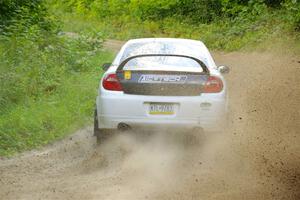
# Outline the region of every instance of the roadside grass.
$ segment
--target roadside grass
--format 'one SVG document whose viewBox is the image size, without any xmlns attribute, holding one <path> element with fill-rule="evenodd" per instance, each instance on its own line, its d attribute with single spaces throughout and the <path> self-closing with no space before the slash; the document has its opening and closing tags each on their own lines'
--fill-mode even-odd
<svg viewBox="0 0 300 200">
<path fill-rule="evenodd" d="M 88 42 L 78 45 L 76 40 L 67 38 L 68 41 L 62 45 L 63 51 L 39 52 L 27 47 L 27 40 L 20 49 L 20 54 L 14 52 L 14 57 L 5 56 L 0 64 L 1 71 L 5 71 L 5 76 L 1 77 L 1 86 L 6 85 L 10 91 L 0 90 L 0 100 L 1 105 L 0 112 L 0 156 L 10 156 L 16 153 L 40 147 L 59 139 L 92 121 L 92 116 L 98 84 L 103 72 L 101 68 L 102 63 L 111 61 L 113 57 L 113 53 L 103 51 L 100 47 L 95 49 Z M 36 72 L 36 76 L 31 74 L 30 84 L 25 84 L 28 74 L 23 74 L 28 71 L 31 73 L 36 70 L 41 70 Z M 13 78 L 8 77 L 10 74 L 14 74 L 10 77 L 17 77 L 15 84 L 11 83 Z M 29 94 L 34 88 L 38 88 L 37 93 Z M 18 96 L 21 101 L 14 102 L 14 96 Z M 43 66 L 50 63 L 49 67 L 42 71 Z M 18 88 L 26 88 L 25 93 L 19 91 Z M 1 46 L 2 54 L 6 46 Z M 44 78 L 35 84 L 36 78 L 40 79 Z M 33 54 L 33 57 L 27 57 L 26 54 Z M 20 63 L 12 62 L 19 59 Z M 59 81 L 55 82 L 50 81 L 55 79 Z M 35 58 L 36 62 L 31 59 Z M 58 40 L 66 40 L 62 38 Z M 24 67 L 24 71 L 20 69 Z M 52 64 L 54 68 L 51 69 Z M 23 66 L 24 62 L 26 66 Z"/>
<path fill-rule="evenodd" d="M 210 49 L 223 51 L 252 50 L 272 50 L 275 43 L 276 44 L 284 45 L 286 43 L 291 47 L 298 51 L 298 47 L 300 38 L 300 34 L 292 30 L 291 26 L 283 18 L 284 14 L 276 15 L 279 13 L 269 13 L 259 16 L 254 19 L 242 19 L 235 22 L 225 19 L 209 24 L 201 24 L 197 25 L 175 19 L 169 18 L 157 21 L 142 21 L 126 17 L 103 19 L 88 15 L 72 13 L 65 13 L 59 18 L 64 22 L 62 27 L 64 31 L 79 33 L 88 33 L 99 34 L 105 38 L 111 39 L 126 40 L 134 38 L 153 37 L 164 37 L 187 38 L 203 41 Z"/>
</svg>

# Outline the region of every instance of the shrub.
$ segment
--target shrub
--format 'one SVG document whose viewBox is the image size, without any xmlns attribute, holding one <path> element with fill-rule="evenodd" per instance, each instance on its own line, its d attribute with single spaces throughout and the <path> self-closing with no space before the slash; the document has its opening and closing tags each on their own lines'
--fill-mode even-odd
<svg viewBox="0 0 300 200">
<path fill-rule="evenodd" d="M 21 34 L 25 35 L 26 33 L 31 31 L 32 27 L 48 32 L 50 31 L 54 31 L 57 29 L 57 25 L 56 21 L 54 17 L 49 15 L 46 8 L 43 0 L 4 0 L 0 2 L 0 34 Z"/>
<path fill-rule="evenodd" d="M 87 36 L 82 36 L 78 38 L 60 38 L 49 35 L 46 37 L 39 36 L 38 40 L 30 38 L 18 37 L 15 38 L 2 36 L 0 46 L 0 58 L 2 61 L 0 64 L 1 75 L 0 80 L 1 85 L 0 90 L 0 105 L 23 102 L 28 98 L 38 98 L 46 93 L 46 94 L 54 92 L 59 85 L 60 85 L 65 74 L 80 72 L 90 70 L 88 63 L 91 56 L 98 52 L 101 47 L 102 40 L 98 38 L 91 39 Z"/>
<path fill-rule="evenodd" d="M 287 23 L 289 23 L 291 27 L 293 27 L 295 31 L 300 31 L 300 1 L 298 0 L 288 0 L 284 3 L 282 4 L 285 9 L 284 16 L 285 19 Z"/>
<path fill-rule="evenodd" d="M 0 155 L 8 155 L 20 151 L 33 148 L 50 142 L 63 136 L 73 130 L 82 126 L 92 118 L 93 107 L 96 94 L 96 88 L 102 72 L 100 68 L 100 64 L 111 59 L 111 54 L 101 51 L 102 39 L 83 35 L 79 37 L 57 36 L 53 35 L 43 36 L 34 34 L 31 39 L 29 34 L 25 37 L 0 36 L 0 144 Z"/>
</svg>

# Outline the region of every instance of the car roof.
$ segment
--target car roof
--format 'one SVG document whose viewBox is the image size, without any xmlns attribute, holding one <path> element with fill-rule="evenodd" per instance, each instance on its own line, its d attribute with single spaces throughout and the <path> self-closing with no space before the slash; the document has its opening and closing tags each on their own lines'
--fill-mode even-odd
<svg viewBox="0 0 300 200">
<path fill-rule="evenodd" d="M 176 38 L 139 38 L 137 39 L 131 39 L 127 41 L 127 44 L 137 43 L 152 42 L 173 42 L 178 43 L 182 42 L 187 43 L 191 43 L 200 45 L 204 45 L 202 41 L 194 40 L 190 39 Z"/>
<path fill-rule="evenodd" d="M 139 39 L 132 39 L 125 43 L 117 57 L 114 62 L 115 64 L 119 63 L 129 57 L 138 55 L 147 54 L 172 54 L 188 56 L 196 58 L 204 62 L 209 67 L 215 67 L 215 64 L 208 50 L 203 42 L 195 40 L 188 39 L 170 38 L 143 38 Z"/>
<path fill-rule="evenodd" d="M 188 39 L 170 38 L 143 38 L 141 39 L 134 39 L 130 40 L 125 44 L 126 48 L 130 48 L 131 46 L 144 45 L 148 45 L 148 47 L 158 47 L 161 49 L 147 48 L 148 49 L 144 48 L 141 50 L 147 51 L 144 53 L 160 53 L 173 54 L 177 54 L 189 56 L 202 56 L 199 54 L 207 49 L 203 43 L 203 42 L 195 40 Z"/>
</svg>

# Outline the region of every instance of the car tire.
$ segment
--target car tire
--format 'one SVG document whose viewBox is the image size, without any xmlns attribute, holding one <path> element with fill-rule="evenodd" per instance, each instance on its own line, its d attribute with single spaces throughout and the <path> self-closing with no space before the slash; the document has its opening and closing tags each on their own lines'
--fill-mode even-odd
<svg viewBox="0 0 300 200">
<path fill-rule="evenodd" d="M 114 131 L 109 129 L 99 129 L 99 123 L 97 115 L 97 109 L 95 109 L 94 114 L 94 135 L 97 139 L 97 142 L 98 144 L 103 142 L 108 137 L 114 133 Z"/>
<path fill-rule="evenodd" d="M 101 132 L 99 132 L 100 130 L 98 126 L 99 122 L 98 124 L 97 110 L 96 108 L 94 111 L 94 134 L 95 136 Z"/>
<path fill-rule="evenodd" d="M 190 134 L 190 136 L 191 144 L 198 145 L 203 145 L 206 141 L 207 137 L 206 133 L 203 128 L 196 128 L 192 130 Z"/>
</svg>

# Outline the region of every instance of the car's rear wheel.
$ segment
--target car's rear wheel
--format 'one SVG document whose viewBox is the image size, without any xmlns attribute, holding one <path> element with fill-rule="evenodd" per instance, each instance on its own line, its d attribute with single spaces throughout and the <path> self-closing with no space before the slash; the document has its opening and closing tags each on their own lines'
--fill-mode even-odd
<svg viewBox="0 0 300 200">
<path fill-rule="evenodd" d="M 186 140 L 188 144 L 193 145 L 200 145 L 205 143 L 206 139 L 206 133 L 203 128 L 195 128 L 191 130 L 186 134 Z"/>
<path fill-rule="evenodd" d="M 94 114 L 94 135 L 97 139 L 97 143 L 100 143 L 104 141 L 107 137 L 113 133 L 113 131 L 108 129 L 99 129 L 99 123 L 97 115 L 97 109 L 95 109 Z"/>
</svg>

